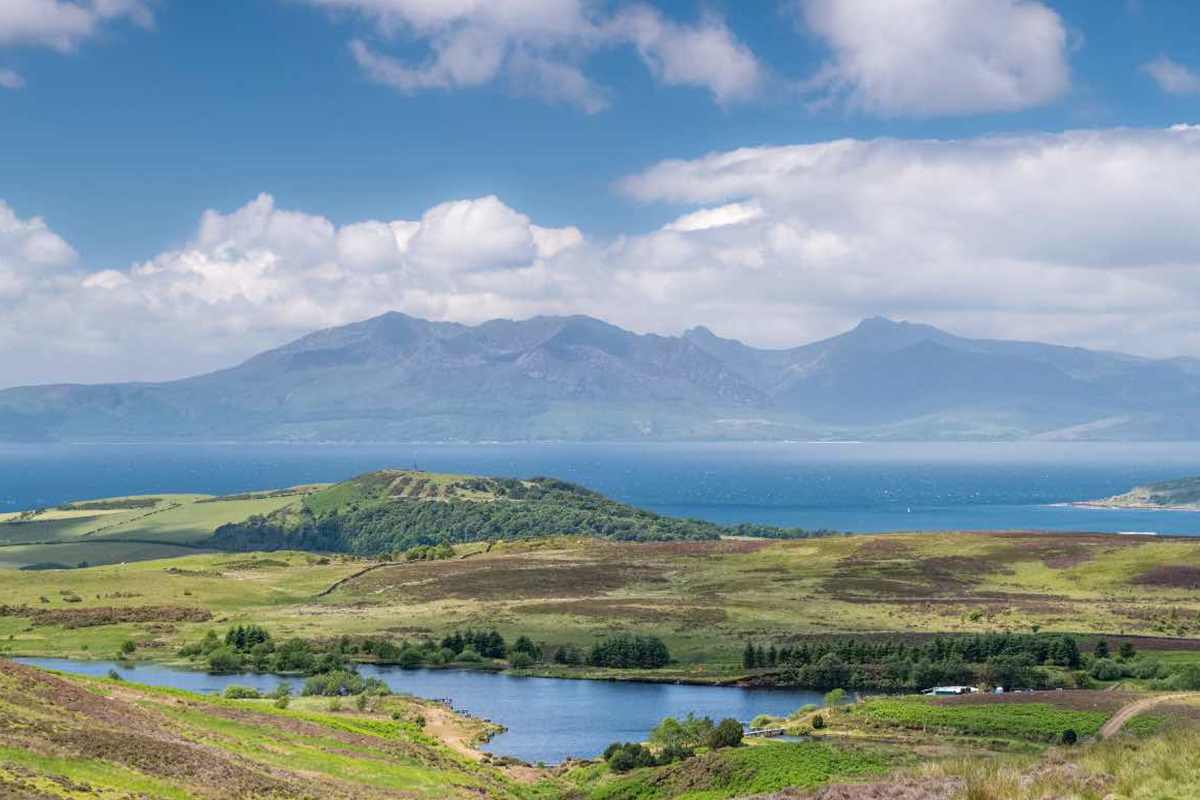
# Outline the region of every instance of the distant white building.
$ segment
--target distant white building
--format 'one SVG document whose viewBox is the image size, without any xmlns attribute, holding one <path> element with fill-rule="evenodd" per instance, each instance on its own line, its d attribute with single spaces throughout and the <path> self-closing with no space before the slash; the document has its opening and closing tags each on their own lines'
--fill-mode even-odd
<svg viewBox="0 0 1200 800">
<path fill-rule="evenodd" d="M 978 692 L 978 688 L 971 686 L 937 686 L 924 691 L 923 694 L 930 696 L 950 696 L 970 694 Z"/>
</svg>

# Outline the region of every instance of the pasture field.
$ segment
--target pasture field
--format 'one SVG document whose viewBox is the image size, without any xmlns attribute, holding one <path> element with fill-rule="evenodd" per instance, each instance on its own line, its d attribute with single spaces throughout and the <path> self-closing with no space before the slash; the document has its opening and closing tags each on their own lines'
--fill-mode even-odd
<svg viewBox="0 0 1200 800">
<path fill-rule="evenodd" d="M 74 567 L 82 563 L 97 565 L 171 557 L 193 551 L 222 524 L 243 520 L 252 515 L 270 513 L 302 501 L 302 488 L 294 490 L 221 498 L 198 494 L 168 494 L 78 502 L 60 507 L 0 515 L 0 568 L 21 568 L 33 565 Z"/>
</svg>

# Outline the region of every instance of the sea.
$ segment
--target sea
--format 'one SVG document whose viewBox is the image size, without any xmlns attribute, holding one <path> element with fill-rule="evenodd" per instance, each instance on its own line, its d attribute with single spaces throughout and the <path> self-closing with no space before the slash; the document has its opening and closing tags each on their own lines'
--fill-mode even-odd
<svg viewBox="0 0 1200 800">
<path fill-rule="evenodd" d="M 619 500 L 662 513 L 729 523 L 746 522 L 851 532 L 926 530 L 1040 530 L 1200 536 L 1200 513 L 1080 508 L 1069 503 L 1113 495 L 1145 482 L 1200 475 L 1200 443 L 993 442 L 989 443 L 772 442 L 750 443 L 319 444 L 96 444 L 0 445 L 0 512 L 55 505 L 71 500 L 173 491 L 221 494 L 343 479 L 384 467 L 520 477 L 543 475 L 580 483 Z"/>
</svg>

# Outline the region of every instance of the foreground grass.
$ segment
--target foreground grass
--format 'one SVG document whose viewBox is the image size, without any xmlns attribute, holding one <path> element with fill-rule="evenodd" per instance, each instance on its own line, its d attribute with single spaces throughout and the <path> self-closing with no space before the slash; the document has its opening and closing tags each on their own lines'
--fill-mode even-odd
<svg viewBox="0 0 1200 800">
<path fill-rule="evenodd" d="M 582 770 L 576 779 L 584 796 L 590 800 L 721 800 L 789 788 L 808 789 L 834 781 L 859 780 L 884 774 L 907 759 L 901 754 L 877 748 L 851 748 L 818 742 L 788 743 L 771 742 L 756 746 L 713 752 L 667 767 L 638 770 L 627 776 L 613 776 L 603 769 Z"/>
<path fill-rule="evenodd" d="M 1193 726 L 1175 725 L 1153 737 L 1141 738 L 1126 736 L 1082 746 L 1073 750 L 1058 747 L 1043 757 L 980 758 L 975 756 L 937 761 L 916 771 L 917 779 L 932 782 L 949 779 L 958 783 L 953 800 L 1134 800 L 1186 800 L 1200 796 L 1200 731 Z"/>
<path fill-rule="evenodd" d="M 61 798 L 146 796 L 156 798 L 303 797 L 520 798 L 544 797 L 554 786 L 518 784 L 501 771 L 452 751 L 411 723 L 392 721 L 392 711 L 408 720 L 423 707 L 406 698 L 377 698 L 367 712 L 320 712 L 312 700 L 298 700 L 295 708 L 277 709 L 267 701 L 231 701 L 122 683 L 59 677 L 0 661 L 0 796 Z"/>
</svg>

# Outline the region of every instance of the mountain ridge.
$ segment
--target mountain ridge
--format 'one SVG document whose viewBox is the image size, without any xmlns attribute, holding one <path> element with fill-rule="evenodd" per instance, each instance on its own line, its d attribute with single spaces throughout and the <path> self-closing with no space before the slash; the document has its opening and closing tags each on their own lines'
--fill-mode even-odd
<svg viewBox="0 0 1200 800">
<path fill-rule="evenodd" d="M 1200 439 L 1200 361 L 1186 358 L 1158 359 L 1027 341 L 965 338 L 926 324 L 871 317 L 837 336 L 789 348 L 760 349 L 696 326 L 677 336 L 634 333 L 589 316 L 541 316 L 519 321 L 499 319 L 473 325 L 432 321 L 392 311 L 357 323 L 319 330 L 215 372 L 160 383 L 64 384 L 0 389 L 0 441 L 292 440 L 407 441 L 906 439 Z"/>
</svg>

